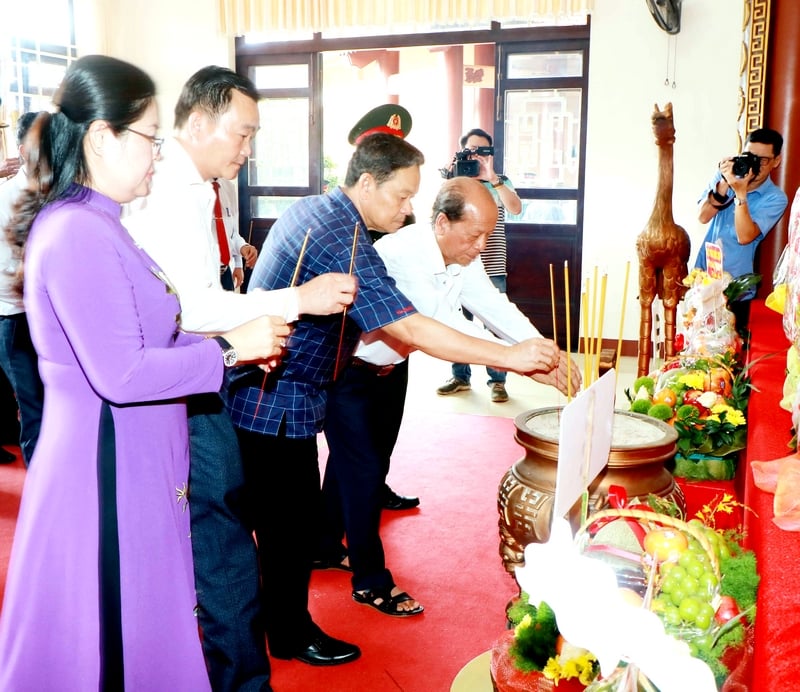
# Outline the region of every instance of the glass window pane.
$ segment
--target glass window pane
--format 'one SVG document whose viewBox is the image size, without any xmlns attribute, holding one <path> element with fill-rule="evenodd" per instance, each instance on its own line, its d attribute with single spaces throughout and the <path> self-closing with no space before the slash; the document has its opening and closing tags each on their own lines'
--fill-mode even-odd
<svg viewBox="0 0 800 692">
<path fill-rule="evenodd" d="M 36 2 L 4 3 L 2 14 L 3 29 L 9 29 L 3 36 L 10 35 L 23 39 L 32 39 L 42 47 L 46 44 L 53 44 L 67 46 L 74 43 L 73 21 L 74 15 L 79 14 L 82 8 L 73 9 L 73 4 L 81 5 L 67 0 L 40 0 Z"/>
<path fill-rule="evenodd" d="M 507 223 L 523 223 L 546 224 L 573 225 L 577 224 L 577 200 L 546 200 L 542 199 L 530 200 L 522 200 L 523 207 L 521 213 L 517 215 L 507 215 L 506 219 Z"/>
<path fill-rule="evenodd" d="M 514 90 L 506 92 L 506 105 L 504 171 L 518 188 L 543 188 L 578 189 L 582 90 L 578 89 L 550 90 Z"/>
<path fill-rule="evenodd" d="M 570 52 L 534 53 L 531 54 L 517 53 L 509 55 L 507 65 L 507 79 L 567 77 L 581 77 L 583 72 L 583 53 L 579 52 Z"/>
<path fill-rule="evenodd" d="M 261 129 L 256 133 L 253 155 L 249 167 L 249 184 L 253 186 L 305 187 L 309 186 L 309 98 L 262 99 L 259 103 Z"/>
<path fill-rule="evenodd" d="M 298 197 L 257 196 L 256 196 L 250 198 L 252 217 L 268 219 L 278 219 L 294 202 L 298 201 Z"/>
<path fill-rule="evenodd" d="M 253 67 L 251 77 L 257 88 L 261 90 L 295 88 L 307 88 L 309 84 L 309 69 L 306 63 L 300 64 L 276 65 L 262 65 Z"/>
</svg>

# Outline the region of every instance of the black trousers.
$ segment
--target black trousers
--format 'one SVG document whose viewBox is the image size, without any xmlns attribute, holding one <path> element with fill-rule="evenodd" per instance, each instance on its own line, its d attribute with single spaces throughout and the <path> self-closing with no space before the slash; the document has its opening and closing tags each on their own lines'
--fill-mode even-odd
<svg viewBox="0 0 800 692">
<path fill-rule="evenodd" d="M 263 616 L 270 652 L 277 657 L 290 658 L 310 644 L 318 630 L 308 610 L 308 594 L 313 549 L 320 523 L 320 478 L 316 438 L 295 439 L 286 437 L 283 426 L 277 436 L 237 429 L 246 480 L 248 512 L 255 530 L 261 574 Z"/>
<path fill-rule="evenodd" d="M 342 536 L 346 534 L 348 555 L 353 572 L 352 584 L 354 591 L 394 587 L 391 572 L 386 568 L 384 551 L 379 531 L 385 481 L 402 419 L 408 380 L 408 360 L 382 376 L 364 367 L 352 365 L 347 367 L 329 393 L 324 430 L 329 448 L 329 456 L 323 484 L 323 492 L 325 516 L 321 524 L 323 532 L 319 550 L 320 556 L 334 556 L 341 551 Z"/>
<path fill-rule="evenodd" d="M 200 394 L 188 398 L 190 453 L 190 510 L 195 579 L 198 602 L 198 620 L 203 632 L 203 648 L 213 692 L 271 691 L 269 660 L 267 656 L 259 597 L 259 572 L 255 544 L 245 511 L 244 476 L 236 435 L 229 416 L 219 394 Z"/>
<path fill-rule="evenodd" d="M 229 291 L 234 291 L 233 276 L 230 267 L 226 267 L 222 272 L 220 276 L 220 282 L 223 289 Z"/>
</svg>

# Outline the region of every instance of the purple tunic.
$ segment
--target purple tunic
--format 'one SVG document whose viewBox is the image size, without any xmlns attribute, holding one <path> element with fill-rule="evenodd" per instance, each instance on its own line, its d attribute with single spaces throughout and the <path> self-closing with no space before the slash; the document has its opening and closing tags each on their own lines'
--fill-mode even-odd
<svg viewBox="0 0 800 692">
<path fill-rule="evenodd" d="M 0 690 L 7 692 L 50 690 L 83 692 L 98 688 L 100 661 L 98 574 L 98 428 L 102 399 L 111 402 L 115 429 L 121 618 L 125 687 L 129 690 L 209 690 L 209 685 L 194 615 L 195 597 L 185 490 L 188 478 L 188 434 L 184 395 L 219 390 L 223 367 L 217 343 L 177 332 L 178 301 L 158 277 L 154 262 L 134 244 L 119 221 L 120 205 L 93 191 L 82 200 L 49 205 L 34 222 L 25 256 L 25 304 L 46 393 L 41 435 L 25 483 L 0 620 Z"/>
</svg>

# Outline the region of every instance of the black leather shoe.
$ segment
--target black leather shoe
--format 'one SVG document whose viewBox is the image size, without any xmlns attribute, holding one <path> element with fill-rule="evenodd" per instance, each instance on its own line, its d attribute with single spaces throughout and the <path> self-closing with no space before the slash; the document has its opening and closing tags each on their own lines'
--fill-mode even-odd
<svg viewBox="0 0 800 692">
<path fill-rule="evenodd" d="M 385 488 L 384 493 L 383 508 L 389 510 L 407 510 L 416 507 L 421 503 L 418 497 L 403 496 L 396 493 L 387 485 Z"/>
<path fill-rule="evenodd" d="M 283 656 L 273 652 L 273 656 L 277 658 L 295 659 L 313 666 L 328 666 L 344 664 L 358 659 L 361 654 L 360 647 L 331 637 L 320 630 L 315 636 L 310 645 L 293 655 Z"/>
<path fill-rule="evenodd" d="M 312 570 L 326 570 L 330 569 L 339 570 L 352 573 L 352 569 L 349 564 L 344 564 L 347 557 L 346 552 L 344 554 L 335 558 L 326 558 L 314 559 L 312 562 Z"/>
</svg>

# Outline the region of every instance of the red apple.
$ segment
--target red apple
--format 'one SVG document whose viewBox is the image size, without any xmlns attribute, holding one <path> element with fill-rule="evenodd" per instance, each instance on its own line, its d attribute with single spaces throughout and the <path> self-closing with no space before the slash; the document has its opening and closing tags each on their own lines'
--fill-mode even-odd
<svg viewBox="0 0 800 692">
<path fill-rule="evenodd" d="M 697 408 L 701 416 L 708 413 L 709 409 L 698 401 L 704 392 L 700 390 L 691 389 L 684 392 L 683 397 L 683 404 L 691 405 Z"/>
<path fill-rule="evenodd" d="M 739 615 L 740 611 L 738 605 L 733 597 L 725 595 L 721 597 L 720 604 L 715 613 L 715 621 L 720 625 L 724 624 Z"/>
</svg>

